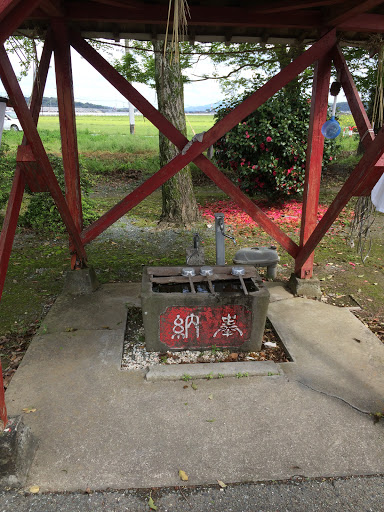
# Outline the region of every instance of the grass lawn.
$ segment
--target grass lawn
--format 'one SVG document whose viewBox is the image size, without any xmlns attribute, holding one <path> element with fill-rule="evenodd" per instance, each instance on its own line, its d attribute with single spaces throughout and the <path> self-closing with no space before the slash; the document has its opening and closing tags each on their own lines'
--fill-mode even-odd
<svg viewBox="0 0 384 512">
<path fill-rule="evenodd" d="M 165 232 L 156 228 L 161 209 L 161 191 L 157 190 L 86 248 L 90 263 L 95 267 L 100 282 L 123 281 L 141 281 L 142 265 L 177 265 L 185 263 L 185 250 L 192 242 L 193 232 L 199 232 L 204 244 L 207 264 L 215 264 L 214 234 L 212 216 L 215 211 L 225 211 L 228 232 L 236 237 L 237 247 L 229 239 L 226 243 L 227 262 L 230 263 L 236 251 L 242 247 L 270 244 L 274 241 L 246 216 L 213 184 L 196 180 L 195 192 L 202 209 L 202 221 L 190 230 L 176 229 Z M 0 354 L 5 368 L 12 367 L 11 359 L 19 357 L 25 349 L 25 333 L 31 335 L 49 305 L 61 290 L 64 274 L 69 267 L 68 241 L 65 234 L 58 233 L 38 234 L 29 229 L 18 228 L 0 308 Z M 77 122 L 80 160 L 89 173 L 93 182 L 92 198 L 99 213 L 106 211 L 141 181 L 158 169 L 158 131 L 143 117 L 136 117 L 136 135 L 129 136 L 129 117 L 79 116 Z M 362 314 L 376 332 L 384 332 L 383 316 L 384 294 L 383 215 L 378 216 L 370 258 L 364 263 L 348 243 L 348 227 L 351 217 L 352 201 L 320 244 L 315 253 L 315 276 L 320 279 L 325 301 L 340 305 L 355 305 L 359 303 L 363 307 Z M 321 201 L 324 208 L 331 202 L 342 181 L 356 163 L 356 157 L 351 153 L 357 148 L 358 138 L 341 138 L 341 154 L 329 165 L 322 182 Z M 296 242 L 299 236 L 300 198 L 283 206 L 265 205 L 267 211 Z M 58 154 L 60 150 L 58 117 L 41 117 L 38 128 L 48 152 Z M 280 263 L 278 279 L 286 282 L 293 270 L 293 259 L 280 249 Z M 208 130 L 214 122 L 213 116 L 187 116 L 196 133 Z M 10 153 L 14 153 L 22 137 L 22 133 L 4 132 L 3 141 L 10 146 Z M 351 126 L 351 119 L 341 118 L 340 125 Z M 188 124 L 188 138 L 193 136 L 192 129 Z"/>
</svg>

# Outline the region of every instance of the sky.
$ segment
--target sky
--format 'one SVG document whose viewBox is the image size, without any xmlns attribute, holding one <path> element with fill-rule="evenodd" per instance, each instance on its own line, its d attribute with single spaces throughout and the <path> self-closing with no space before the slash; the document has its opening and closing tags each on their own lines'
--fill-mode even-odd
<svg viewBox="0 0 384 512">
<path fill-rule="evenodd" d="M 127 100 L 118 92 L 85 60 L 73 48 L 71 54 L 72 59 L 74 90 L 75 101 L 94 103 L 117 108 L 128 107 Z M 198 82 L 186 84 L 184 89 L 185 107 L 204 105 L 220 101 L 223 97 L 218 81 L 214 80 Z M 44 95 L 46 97 L 56 97 L 56 87 L 54 69 L 54 62 L 52 58 Z M 155 106 L 157 105 L 155 90 L 144 84 L 133 84 L 142 95 Z M 210 71 L 209 59 L 201 59 L 189 72 L 198 76 Z M 32 90 L 33 74 L 32 69 L 28 75 L 19 82 L 25 96 L 30 96 Z M 17 74 L 20 67 L 17 57 L 11 56 L 11 61 Z M 117 58 L 121 57 L 122 53 L 120 49 L 113 50 L 113 56 Z M 0 96 L 7 96 L 3 86 L 0 81 Z M 109 62 L 112 58 L 108 57 Z"/>
<path fill-rule="evenodd" d="M 73 48 L 71 54 L 72 60 L 75 101 L 88 102 L 112 107 L 117 109 L 129 107 L 127 100 L 113 87 L 84 59 Z M 218 80 L 205 81 L 188 83 L 184 87 L 184 99 L 185 107 L 200 106 L 213 104 L 224 99 Z M 200 58 L 188 73 L 191 78 L 212 73 L 212 65 L 208 58 Z M 56 97 L 56 88 L 53 57 L 52 58 L 44 95 L 46 97 Z M 134 83 L 135 88 L 149 101 L 157 107 L 156 93 L 154 89 L 144 84 Z M 30 96 L 32 90 L 33 74 L 32 69 L 28 75 L 19 82 L 25 96 Z M 106 56 L 109 62 L 121 57 L 123 50 L 119 48 L 112 48 L 112 55 Z M 10 56 L 15 72 L 19 73 L 20 65 L 16 56 Z M 7 96 L 4 88 L 0 80 L 0 96 Z M 338 101 L 347 101 L 342 91 L 338 97 Z M 222 67 L 219 73 L 224 74 L 226 68 Z M 333 97 L 329 97 L 329 103 L 333 103 Z"/>
</svg>

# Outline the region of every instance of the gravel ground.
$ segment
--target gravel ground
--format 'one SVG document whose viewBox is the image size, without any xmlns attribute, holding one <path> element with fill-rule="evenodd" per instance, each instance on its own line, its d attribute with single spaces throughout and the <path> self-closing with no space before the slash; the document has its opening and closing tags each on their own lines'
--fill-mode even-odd
<svg viewBox="0 0 384 512">
<path fill-rule="evenodd" d="M 129 490 L 125 491 L 85 492 L 58 494 L 31 494 L 20 491 L 0 492 L 0 512 L 142 512 L 151 510 L 148 503 L 150 494 L 158 512 L 219 512 L 223 511 L 234 512 L 379 512 L 384 510 L 384 475 L 368 477 L 356 477 L 341 479 L 294 480 L 283 482 L 254 483 L 229 485 L 223 490 L 218 486 L 212 487 L 149 489 Z"/>
</svg>

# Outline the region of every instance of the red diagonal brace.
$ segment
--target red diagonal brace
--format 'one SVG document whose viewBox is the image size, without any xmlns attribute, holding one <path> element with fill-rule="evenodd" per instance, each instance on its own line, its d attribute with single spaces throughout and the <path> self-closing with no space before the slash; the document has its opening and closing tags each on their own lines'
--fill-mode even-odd
<svg viewBox="0 0 384 512">
<path fill-rule="evenodd" d="M 375 172 L 375 164 L 384 153 L 384 127 L 369 146 L 360 161 L 355 168 L 324 215 L 305 245 L 298 253 L 295 264 L 299 266 L 303 264 L 320 241 L 344 207 L 352 197 L 355 188 L 365 179 L 369 179 L 370 175 Z"/>
<path fill-rule="evenodd" d="M 16 7 L 16 5 L 21 1 L 19 0 L 0 0 L 0 23 L 4 18 L 12 9 Z"/>
<path fill-rule="evenodd" d="M 342 86 L 357 127 L 364 147 L 367 148 L 375 137 L 369 120 L 346 62 L 341 50 L 339 47 L 335 47 L 333 54 L 333 58 L 336 68 L 340 74 L 340 78 Z M 381 157 L 375 167 L 375 172 L 371 173 L 369 179 L 363 180 L 361 184 L 355 188 L 353 195 L 369 195 L 372 189 L 384 171 L 384 157 Z"/>
<path fill-rule="evenodd" d="M 37 75 L 34 84 L 31 97 L 30 111 L 35 125 L 37 125 L 40 113 L 44 91 L 52 53 L 52 32 L 48 31 L 41 56 Z M 43 177 L 37 165 L 31 148 L 28 144 L 26 136 L 24 134 L 21 146 L 18 147 L 17 162 L 23 162 L 22 169 L 25 174 L 29 186 L 32 192 L 47 191 L 47 187 Z"/>
<path fill-rule="evenodd" d="M 15 174 L 6 212 L 0 237 L 0 300 L 1 298 L 3 289 L 13 242 L 15 233 L 25 186 L 25 178 L 19 167 L 17 168 Z"/>
<path fill-rule="evenodd" d="M 3 225 L 0 236 L 0 300 L 2 293 L 5 279 L 18 219 L 22 199 L 25 185 L 24 176 L 19 165 L 17 165 L 12 188 Z M 47 76 L 52 49 L 50 43 L 50 38 L 48 35 L 43 49 L 38 72 L 35 83 L 39 82 L 39 87 L 34 86 L 31 101 L 31 111 L 33 119 L 36 124 L 39 116 L 42 98 Z M 22 145 L 19 149 L 27 146 L 27 140 L 24 135 Z"/>
<path fill-rule="evenodd" d="M 274 225 L 272 221 L 218 171 L 204 156 L 199 154 L 259 106 L 325 52 L 329 51 L 335 42 L 335 32 L 331 31 L 302 55 L 246 100 L 247 104 L 246 109 L 241 105 L 231 113 L 231 126 L 227 126 L 229 115 L 216 125 L 205 135 L 203 143 L 194 144 L 188 153 L 197 165 L 222 188 L 222 183 L 226 184 L 226 192 L 232 197 L 269 233 L 294 257 L 297 251 L 297 245 L 278 228 Z M 92 48 L 81 37 L 76 31 L 72 31 L 70 36 L 73 47 L 131 102 L 180 149 L 186 144 L 187 139 L 151 105 Z M 170 167 L 165 166 L 166 176 L 157 174 L 131 194 L 95 223 L 84 231 L 82 238 L 85 243 L 89 242 L 120 217 L 182 168 L 177 169 L 170 172 Z M 133 197 L 138 190 L 140 199 Z"/>
<path fill-rule="evenodd" d="M 13 105 L 22 127 L 35 155 L 36 161 L 42 172 L 50 192 L 54 200 L 68 232 L 72 238 L 76 251 L 81 258 L 86 259 L 86 254 L 72 217 L 53 171 L 30 112 L 6 52 L 2 45 L 0 48 L 0 76 L 4 86 L 9 96 L 13 101 Z"/>
</svg>

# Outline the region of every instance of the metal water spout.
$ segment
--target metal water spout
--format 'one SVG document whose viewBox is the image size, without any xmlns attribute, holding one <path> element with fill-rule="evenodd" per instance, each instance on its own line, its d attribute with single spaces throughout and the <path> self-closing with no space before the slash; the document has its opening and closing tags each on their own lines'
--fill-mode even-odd
<svg viewBox="0 0 384 512">
<path fill-rule="evenodd" d="M 225 233 L 224 217 L 224 213 L 215 213 L 215 228 L 216 250 L 216 265 L 225 265 L 225 238 L 231 239 L 236 246 L 236 242 L 235 238 Z"/>
</svg>

